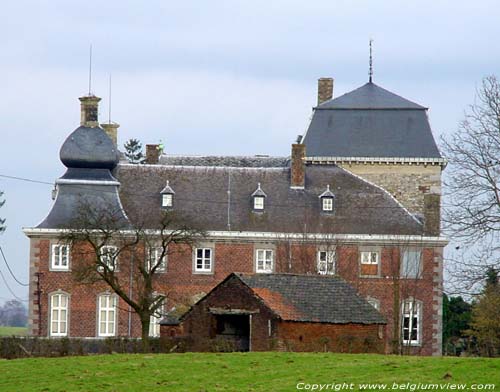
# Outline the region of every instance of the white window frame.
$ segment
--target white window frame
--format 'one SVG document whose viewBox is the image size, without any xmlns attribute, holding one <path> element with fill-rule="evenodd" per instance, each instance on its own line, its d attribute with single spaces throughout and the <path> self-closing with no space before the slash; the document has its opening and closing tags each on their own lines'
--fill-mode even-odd
<svg viewBox="0 0 500 392">
<path fill-rule="evenodd" d="M 332 212 L 333 210 L 333 198 L 331 197 L 322 197 L 322 211 L 328 212 Z"/>
<path fill-rule="evenodd" d="M 213 252 L 214 254 L 213 248 L 209 247 L 202 247 L 198 248 L 195 248 L 194 255 L 194 273 L 211 273 L 213 270 Z M 206 251 L 209 251 L 209 257 L 206 256 Z M 198 255 L 199 251 L 201 251 L 201 256 Z M 201 264 L 201 266 L 198 266 L 199 261 Z M 207 260 L 208 262 L 208 268 L 207 265 Z"/>
<path fill-rule="evenodd" d="M 52 251 L 51 256 L 51 270 L 65 271 L 69 270 L 70 254 L 70 244 L 52 244 L 51 251 Z M 65 264 L 63 263 L 65 260 Z"/>
<path fill-rule="evenodd" d="M 49 329 L 49 336 L 60 337 L 68 336 L 68 324 L 69 302 L 69 295 L 65 293 L 61 292 L 57 292 L 49 295 L 50 312 Z M 65 301 L 65 306 L 61 305 L 63 297 Z M 54 302 L 57 297 L 57 306 Z"/>
<path fill-rule="evenodd" d="M 160 335 L 160 322 L 163 317 L 164 313 L 165 305 L 165 300 L 163 300 L 161 305 L 150 317 L 149 336 L 152 337 L 159 337 Z"/>
<path fill-rule="evenodd" d="M 116 336 L 117 332 L 117 306 L 118 300 L 116 295 L 110 294 L 102 294 L 98 296 L 98 323 L 97 327 L 98 337 L 103 337 Z M 103 307 L 102 300 L 106 301 L 105 302 Z M 103 312 L 105 316 L 103 321 Z"/>
<path fill-rule="evenodd" d="M 274 270 L 274 251 L 271 249 L 256 249 L 255 254 L 255 264 L 257 273 L 272 273 Z"/>
<path fill-rule="evenodd" d="M 421 301 L 410 298 L 403 301 L 402 305 L 401 318 L 401 334 L 403 345 L 417 346 L 421 344 L 421 321 L 422 305 Z M 416 331 L 416 339 L 411 339 L 413 331 Z M 405 332 L 407 331 L 409 339 L 405 339 Z M 405 319 L 408 319 L 408 327 L 405 326 Z"/>
<path fill-rule="evenodd" d="M 99 258 L 101 262 L 105 264 L 111 272 L 118 271 L 118 257 L 116 254 L 118 250 L 117 246 L 109 245 L 105 245 L 100 248 L 99 252 L 100 252 Z M 104 267 L 99 264 L 98 269 L 99 273 L 104 271 Z M 108 257 L 109 253 L 114 253 L 116 256 Z"/>
<path fill-rule="evenodd" d="M 336 252 L 333 250 L 318 250 L 317 255 L 317 270 L 318 274 L 325 275 L 334 275 L 336 268 Z M 332 265 L 333 268 L 329 270 L 327 266 Z M 322 268 L 323 265 L 326 268 Z"/>
<path fill-rule="evenodd" d="M 254 196 L 254 204 L 253 206 L 254 210 L 264 210 L 265 206 L 265 197 L 263 196 Z"/>
<path fill-rule="evenodd" d="M 422 276 L 423 267 L 422 264 L 423 263 L 422 256 L 422 249 L 416 248 L 410 248 L 402 251 L 401 256 L 401 260 L 400 277 L 406 279 L 420 279 Z M 416 266 L 418 270 L 415 271 L 414 265 L 410 268 L 409 260 L 412 253 L 416 256 L 411 258 L 413 262 L 417 261 L 418 265 Z"/>
<path fill-rule="evenodd" d="M 380 311 L 380 300 L 377 299 L 372 297 L 367 297 L 366 300 L 369 304 L 373 306 L 376 310 Z"/>
<path fill-rule="evenodd" d="M 361 264 L 370 265 L 378 265 L 380 260 L 380 254 L 378 251 L 372 250 L 362 250 L 360 253 L 360 260 Z M 374 259 L 373 255 L 374 257 L 375 255 L 375 261 Z"/>
<path fill-rule="evenodd" d="M 167 208 L 173 207 L 173 194 L 169 193 L 164 193 L 166 194 L 162 194 L 162 207 Z"/>
<path fill-rule="evenodd" d="M 159 255 L 162 253 L 163 249 L 162 247 L 150 247 L 147 249 L 146 268 L 149 273 L 152 267 L 152 265 L 156 265 L 158 263 Z M 165 253 L 160 264 L 158 266 L 155 272 L 158 273 L 162 273 L 166 272 L 167 268 L 167 249 L 165 249 Z M 150 262 L 153 260 L 153 263 Z"/>
</svg>

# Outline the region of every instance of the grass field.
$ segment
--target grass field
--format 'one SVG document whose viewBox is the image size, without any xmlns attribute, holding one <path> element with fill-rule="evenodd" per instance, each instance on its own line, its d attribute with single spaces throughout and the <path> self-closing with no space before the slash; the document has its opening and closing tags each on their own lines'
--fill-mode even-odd
<svg viewBox="0 0 500 392">
<path fill-rule="evenodd" d="M 459 390 L 461 384 L 466 384 L 465 391 L 478 387 L 482 390 L 500 389 L 500 359 L 470 358 L 457 358 L 403 357 L 376 355 L 359 355 L 316 353 L 237 353 L 227 354 L 187 353 L 183 354 L 149 355 L 108 355 L 79 357 L 0 360 L 0 391 L 215 391 L 282 391 L 311 390 L 320 391 L 309 384 L 332 384 L 326 390 L 361 390 L 364 383 L 383 383 L 387 390 L 401 390 L 402 384 L 406 384 L 404 390 L 423 390 L 424 386 L 417 384 L 436 383 L 443 385 L 440 389 L 453 390 L 452 384 Z M 380 385 L 370 389 L 382 390 Z M 393 388 L 396 382 L 399 388 Z"/>
<path fill-rule="evenodd" d="M 23 327 L 8 327 L 0 326 L 0 336 L 25 336 L 27 332 L 27 328 Z"/>
</svg>

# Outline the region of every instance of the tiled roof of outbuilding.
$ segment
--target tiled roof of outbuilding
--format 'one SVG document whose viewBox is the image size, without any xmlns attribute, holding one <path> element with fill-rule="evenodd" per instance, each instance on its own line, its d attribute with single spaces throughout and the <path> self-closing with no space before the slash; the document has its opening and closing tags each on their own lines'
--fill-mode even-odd
<svg viewBox="0 0 500 392">
<path fill-rule="evenodd" d="M 364 299 L 359 296 L 355 289 L 341 278 L 331 276 L 280 274 L 234 274 L 254 292 L 272 310 L 284 320 L 307 322 L 319 322 L 341 324 L 353 323 L 370 324 L 385 324 L 386 320 L 379 312 Z"/>
<path fill-rule="evenodd" d="M 253 168 L 217 167 L 195 167 L 152 165 L 124 165 L 120 164 L 114 172 L 121 184 L 120 197 L 129 219 L 137 226 L 155 228 L 159 227 L 161 206 L 160 193 L 168 179 L 176 193 L 173 213 L 185 223 L 194 223 L 197 227 L 207 230 L 228 230 L 228 214 L 231 231 L 246 231 L 301 233 L 305 231 L 313 233 L 364 234 L 384 234 L 421 235 L 424 227 L 385 191 L 359 178 L 336 166 L 305 166 L 305 190 L 290 189 L 290 169 L 286 167 Z M 328 184 L 336 199 L 335 214 L 321 214 L 319 197 Z M 256 214 L 252 207 L 252 195 L 259 182 L 267 194 L 265 210 Z M 231 186 L 230 201 L 228 197 L 229 176 Z"/>
</svg>

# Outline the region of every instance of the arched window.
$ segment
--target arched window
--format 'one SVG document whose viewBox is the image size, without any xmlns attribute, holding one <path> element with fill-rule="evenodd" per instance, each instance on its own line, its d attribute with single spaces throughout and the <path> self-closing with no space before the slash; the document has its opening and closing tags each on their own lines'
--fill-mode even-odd
<svg viewBox="0 0 500 392">
<path fill-rule="evenodd" d="M 402 308 L 402 318 L 401 322 L 402 328 L 402 340 L 403 344 L 410 345 L 420 345 L 421 341 L 421 323 L 422 305 L 421 301 L 416 300 L 412 298 L 409 298 L 403 301 Z"/>
<path fill-rule="evenodd" d="M 56 292 L 49 295 L 50 313 L 50 325 L 49 336 L 68 336 L 68 317 L 69 299 L 69 295 L 63 292 Z"/>
<path fill-rule="evenodd" d="M 117 305 L 117 299 L 116 295 L 108 294 L 103 294 L 98 297 L 98 337 L 116 336 Z"/>
</svg>

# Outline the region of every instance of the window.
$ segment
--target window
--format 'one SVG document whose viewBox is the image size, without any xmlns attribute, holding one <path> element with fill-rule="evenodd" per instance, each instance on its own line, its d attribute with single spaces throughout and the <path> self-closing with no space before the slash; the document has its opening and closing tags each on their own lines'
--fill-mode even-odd
<svg viewBox="0 0 500 392">
<path fill-rule="evenodd" d="M 159 337 L 160 335 L 160 322 L 163 317 L 164 311 L 164 303 L 162 300 L 162 304 L 150 317 L 149 337 Z"/>
<path fill-rule="evenodd" d="M 173 205 L 173 195 L 171 194 L 163 194 L 162 197 L 162 207 L 172 207 Z"/>
<path fill-rule="evenodd" d="M 264 208 L 264 202 L 265 198 L 262 196 L 255 196 L 254 199 L 254 209 L 257 210 L 263 210 Z"/>
<path fill-rule="evenodd" d="M 67 323 L 69 296 L 63 293 L 58 293 L 50 295 L 50 336 L 67 336 L 68 332 L 67 327 Z"/>
<path fill-rule="evenodd" d="M 360 251 L 360 276 L 379 276 L 379 261 L 380 255 L 379 251 L 375 250 L 368 249 Z"/>
<path fill-rule="evenodd" d="M 114 271 L 117 267 L 117 247 L 113 246 L 106 245 L 101 247 L 100 252 L 100 259 L 101 263 L 105 265 L 110 271 Z M 103 272 L 104 271 L 104 267 L 105 266 L 101 265 L 97 267 L 99 272 Z"/>
<path fill-rule="evenodd" d="M 335 264 L 336 258 L 335 251 L 318 251 L 317 269 L 318 273 L 323 275 L 330 274 L 335 274 Z"/>
<path fill-rule="evenodd" d="M 334 211 L 333 210 L 333 198 L 322 197 L 322 210 L 328 212 Z"/>
<path fill-rule="evenodd" d="M 212 253 L 213 253 L 211 248 L 197 248 L 195 253 L 196 257 L 195 262 L 195 272 L 211 272 L 212 270 Z"/>
<path fill-rule="evenodd" d="M 409 299 L 404 301 L 402 308 L 402 339 L 404 344 L 415 345 L 420 344 L 420 324 L 421 302 L 411 299 Z"/>
<path fill-rule="evenodd" d="M 367 297 L 366 299 L 369 304 L 373 306 L 376 310 L 380 310 L 380 301 L 378 299 L 370 297 Z"/>
<path fill-rule="evenodd" d="M 117 297 L 109 294 L 105 294 L 98 297 L 98 337 L 115 336 L 116 334 L 116 319 Z"/>
<path fill-rule="evenodd" d="M 149 273 L 154 266 L 158 265 L 155 271 L 161 273 L 166 271 L 167 263 L 167 250 L 160 247 L 154 247 L 148 249 L 146 263 L 146 268 Z M 164 254 L 162 258 L 161 261 L 159 259 L 163 252 Z"/>
<path fill-rule="evenodd" d="M 273 271 L 273 250 L 263 249 L 257 249 L 256 252 L 256 272 L 261 273 L 272 273 Z"/>
<path fill-rule="evenodd" d="M 52 244 L 52 258 L 51 269 L 58 270 L 69 270 L 69 255 L 70 249 L 69 245 L 57 244 Z"/>
<path fill-rule="evenodd" d="M 403 251 L 402 257 L 401 270 L 401 278 L 420 278 L 422 273 L 421 260 L 421 251 L 417 249 L 409 249 Z"/>
</svg>

